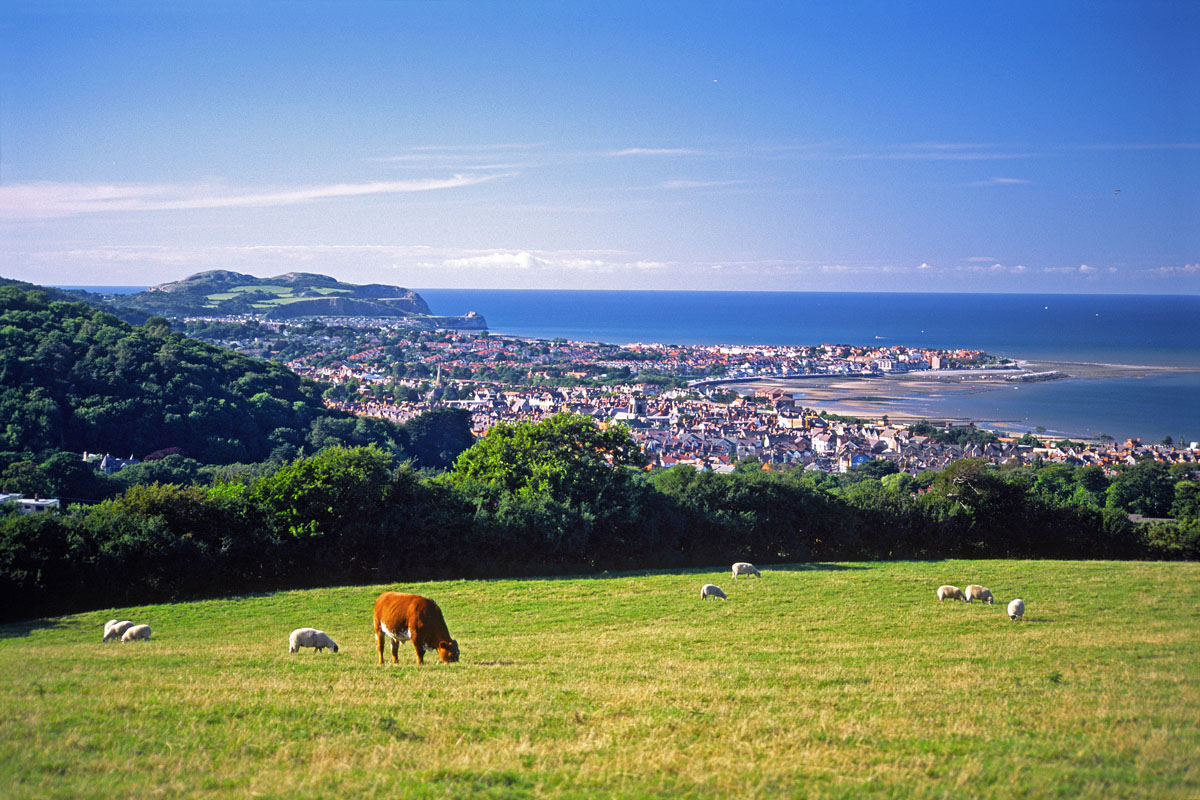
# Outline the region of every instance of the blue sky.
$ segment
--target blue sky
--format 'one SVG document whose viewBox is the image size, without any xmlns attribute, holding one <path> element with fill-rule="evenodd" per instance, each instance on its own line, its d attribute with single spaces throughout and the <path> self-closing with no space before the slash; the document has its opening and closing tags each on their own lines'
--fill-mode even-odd
<svg viewBox="0 0 1200 800">
<path fill-rule="evenodd" d="M 1200 2 L 695 3 L 599 2 L 50 2 L 0 4 L 0 275 L 49 284 L 145 286 L 220 267 L 266 276 L 297 270 L 410 287 L 1168 293 L 1200 293 Z"/>
</svg>

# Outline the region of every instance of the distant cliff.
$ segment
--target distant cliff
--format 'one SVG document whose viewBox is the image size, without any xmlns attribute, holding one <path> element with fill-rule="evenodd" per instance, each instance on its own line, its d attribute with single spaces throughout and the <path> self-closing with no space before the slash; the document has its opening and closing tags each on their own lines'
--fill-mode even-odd
<svg viewBox="0 0 1200 800">
<path fill-rule="evenodd" d="M 486 321 L 474 312 L 463 317 L 434 316 L 425 300 L 412 290 L 396 286 L 377 284 L 358 285 L 342 282 L 325 275 L 293 272 L 270 278 L 261 278 L 226 270 L 214 270 L 196 274 L 182 280 L 158 285 L 136 294 L 108 296 L 104 298 L 119 312 L 176 317 L 219 316 L 247 314 L 269 319 L 291 319 L 310 316 L 403 317 L 416 327 L 486 329 Z"/>
</svg>

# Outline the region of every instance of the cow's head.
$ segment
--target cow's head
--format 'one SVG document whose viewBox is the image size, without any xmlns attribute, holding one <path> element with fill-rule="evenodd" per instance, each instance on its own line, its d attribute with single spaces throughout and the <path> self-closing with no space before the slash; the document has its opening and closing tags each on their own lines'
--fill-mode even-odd
<svg viewBox="0 0 1200 800">
<path fill-rule="evenodd" d="M 458 662 L 460 656 L 458 644 L 456 640 L 451 640 L 438 642 L 437 649 L 440 659 L 444 663 Z"/>
</svg>

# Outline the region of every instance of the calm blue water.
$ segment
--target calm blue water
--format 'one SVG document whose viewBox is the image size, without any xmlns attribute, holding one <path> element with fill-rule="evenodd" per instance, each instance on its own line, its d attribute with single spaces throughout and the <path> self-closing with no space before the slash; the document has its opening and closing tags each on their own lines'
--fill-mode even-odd
<svg viewBox="0 0 1200 800">
<path fill-rule="evenodd" d="M 965 347 L 1017 358 L 1200 368 L 1200 339 L 1194 328 L 1200 317 L 1200 296 L 1030 295 L 847 293 L 561 291 L 419 289 L 421 294 L 437 314 L 460 314 L 472 309 L 483 315 L 494 333 L 617 343 L 652 342 L 683 344 L 845 344 L 900 343 L 913 346 Z"/>
<path fill-rule="evenodd" d="M 143 286 L 107 286 L 61 285 L 53 288 L 80 290 L 96 293 L 107 294 L 135 294 L 144 290 L 149 287 Z"/>
</svg>

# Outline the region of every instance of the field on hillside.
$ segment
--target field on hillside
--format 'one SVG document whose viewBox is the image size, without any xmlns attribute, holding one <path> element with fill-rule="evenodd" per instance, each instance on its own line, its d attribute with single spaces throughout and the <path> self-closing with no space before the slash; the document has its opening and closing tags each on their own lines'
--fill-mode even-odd
<svg viewBox="0 0 1200 800">
<path fill-rule="evenodd" d="M 6 798 L 212 797 L 615 797 L 1196 798 L 1200 784 L 1200 563 L 946 561 L 765 566 L 762 579 L 730 579 L 728 570 L 633 574 L 599 578 L 450 582 L 338 588 L 94 612 L 0 628 L 0 792 Z M 443 666 L 432 653 L 418 669 L 412 647 L 402 644 L 400 665 L 377 666 L 371 623 L 373 600 L 384 588 L 415 592 L 436 598 L 462 651 L 462 662 Z M 340 644 L 340 653 L 287 652 L 287 634 L 302 625 L 322 628 Z M 976 582 L 992 588 L 997 605 L 937 603 L 936 586 Z M 100 644 L 102 626 L 114 617 L 151 624 L 150 642 Z M 1028 603 L 1024 622 L 1010 622 L 1003 606 L 1016 595 Z M 699 600 L 700 585 L 711 580 L 724 588 L 730 601 Z"/>
<path fill-rule="evenodd" d="M 231 299 L 247 292 L 259 292 L 277 295 L 272 299 L 254 303 L 255 308 L 270 308 L 276 305 L 285 305 L 297 301 L 312 298 L 294 295 L 295 287 L 284 285 L 264 284 L 266 285 L 243 285 L 231 287 L 226 291 L 206 295 L 209 307 L 217 307 L 219 302 Z M 343 289 L 327 287 L 317 287 L 313 290 L 322 296 L 333 294 L 351 293 L 349 289 Z"/>
</svg>

